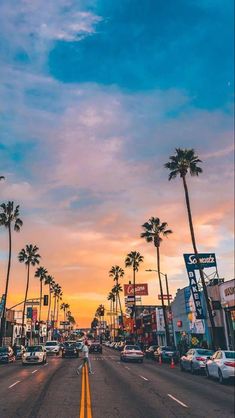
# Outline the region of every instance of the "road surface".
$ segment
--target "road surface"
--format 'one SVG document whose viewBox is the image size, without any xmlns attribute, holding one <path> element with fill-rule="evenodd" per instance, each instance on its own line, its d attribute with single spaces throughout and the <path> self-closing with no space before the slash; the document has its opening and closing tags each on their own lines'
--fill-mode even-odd
<svg viewBox="0 0 235 418">
<path fill-rule="evenodd" d="M 6 418 L 146 418 L 234 418 L 234 389 L 232 384 L 221 385 L 215 381 L 207 380 L 205 376 L 182 373 L 177 366 L 172 370 L 168 364 L 160 365 L 150 360 L 145 360 L 143 364 L 127 363 L 120 362 L 119 353 L 108 348 L 103 348 L 103 354 L 94 354 L 90 356 L 94 372 L 92 376 L 84 371 L 78 377 L 75 370 L 82 360 L 78 359 L 63 359 L 59 357 L 49 357 L 47 364 L 42 366 L 32 365 L 23 368 L 20 361 L 7 365 L 0 365 L 0 418 Z"/>
</svg>

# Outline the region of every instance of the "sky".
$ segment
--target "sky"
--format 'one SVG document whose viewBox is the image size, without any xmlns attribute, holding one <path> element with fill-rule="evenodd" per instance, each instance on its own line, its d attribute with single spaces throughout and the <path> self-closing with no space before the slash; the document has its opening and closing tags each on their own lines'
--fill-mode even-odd
<svg viewBox="0 0 235 418">
<path fill-rule="evenodd" d="M 234 89 L 233 46 L 233 2 L 225 0 L 113 0 L 2 0 L 0 4 L 0 174 L 7 178 L 0 184 L 0 201 L 12 200 L 20 206 L 20 213 L 24 224 L 20 233 L 13 233 L 13 251 L 8 308 L 24 298 L 26 274 L 25 267 L 17 262 L 17 254 L 28 242 L 38 245 L 42 257 L 41 263 L 62 287 L 63 301 L 68 302 L 79 327 L 89 326 L 97 306 L 102 302 L 108 308 L 107 296 L 113 284 L 107 272 L 115 263 L 123 267 L 126 254 L 133 250 L 138 251 L 144 256 L 144 262 L 138 273 L 137 282 L 149 284 L 149 296 L 142 299 L 143 304 L 156 303 L 159 290 L 155 273 L 146 273 L 145 269 L 156 269 L 155 248 L 140 238 L 141 225 L 153 215 L 167 222 L 173 233 L 161 246 L 161 271 L 168 274 L 170 291 L 174 295 L 177 289 L 189 285 L 182 254 L 192 251 L 182 184 L 180 178 L 170 182 L 164 165 L 177 147 L 194 148 L 202 161 L 203 174 L 188 181 L 199 252 L 216 252 L 219 275 L 227 280 L 233 278 L 233 200 L 233 93 Z M 4 291 L 8 251 L 7 233 L 2 226 L 0 232 L 0 293 Z M 39 284 L 32 270 L 29 297 L 38 297 Z M 131 269 L 125 269 L 124 284 L 132 278 Z"/>
</svg>

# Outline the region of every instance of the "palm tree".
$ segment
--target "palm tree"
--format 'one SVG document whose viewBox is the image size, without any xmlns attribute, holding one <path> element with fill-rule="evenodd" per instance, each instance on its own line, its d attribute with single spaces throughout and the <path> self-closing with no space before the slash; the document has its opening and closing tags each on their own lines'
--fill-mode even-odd
<svg viewBox="0 0 235 418">
<path fill-rule="evenodd" d="M 113 279 L 116 283 L 116 285 L 119 285 L 119 279 L 123 277 L 124 275 L 124 270 L 120 267 L 117 265 L 113 266 L 112 266 L 109 272 L 109 276 L 113 278 Z M 116 314 L 117 316 L 118 304 L 119 303 L 121 315 L 122 324 L 123 322 L 123 315 L 121 303 L 119 291 L 118 292 L 119 287 L 117 287 L 116 290 L 117 290 L 116 295 Z"/>
<path fill-rule="evenodd" d="M 57 297 L 57 310 L 56 319 L 57 327 L 58 327 L 59 311 L 59 301 L 63 300 L 62 299 L 63 292 L 62 291 L 60 286 L 59 289 L 58 289 L 56 297 Z"/>
<path fill-rule="evenodd" d="M 39 248 L 35 245 L 29 244 L 19 252 L 18 258 L 19 262 L 23 263 L 26 265 L 27 269 L 27 277 L 25 295 L 23 309 L 22 319 L 22 323 L 21 338 L 23 338 L 24 334 L 24 320 L 25 314 L 26 302 L 28 294 L 29 283 L 30 277 L 30 266 L 34 266 L 39 263 L 39 261 L 41 257 L 39 253 L 38 252 Z"/>
<path fill-rule="evenodd" d="M 141 237 L 146 239 L 147 242 L 153 242 L 156 248 L 157 252 L 157 267 L 160 289 L 161 299 L 164 318 L 165 329 L 166 333 L 166 339 L 167 345 L 170 345 L 170 337 L 166 309 L 164 302 L 162 283 L 161 279 L 160 256 L 160 245 L 163 239 L 162 237 L 166 237 L 171 234 L 173 230 L 167 229 L 168 224 L 165 222 L 161 222 L 159 218 L 151 217 L 148 222 L 145 222 L 142 226 L 145 231 L 141 233 Z"/>
<path fill-rule="evenodd" d="M 41 319 L 41 315 L 42 297 L 42 285 L 44 280 L 46 279 L 48 271 L 43 267 L 38 267 L 35 273 L 35 277 L 40 279 L 40 299 L 39 316 L 39 323 Z"/>
<path fill-rule="evenodd" d="M 67 303 L 65 303 L 63 302 L 60 307 L 60 309 L 64 311 L 64 323 L 66 319 L 66 312 L 69 308 L 71 306 Z"/>
<path fill-rule="evenodd" d="M 202 162 L 196 154 L 194 149 L 186 149 L 176 148 L 176 154 L 169 157 L 170 161 L 165 164 L 165 168 L 170 169 L 169 180 L 171 180 L 179 176 L 182 178 L 185 195 L 186 204 L 190 231 L 193 249 L 197 262 L 204 295 L 211 325 L 212 333 L 212 345 L 215 350 L 217 343 L 217 338 L 214 319 L 211 306 L 209 299 L 206 285 L 202 268 L 200 264 L 196 242 L 191 209 L 190 201 L 186 177 L 188 173 L 192 176 L 197 176 L 203 172 L 202 168 L 197 165 Z"/>
<path fill-rule="evenodd" d="M 5 334 L 5 322 L 6 306 L 8 293 L 8 289 L 10 276 L 11 263 L 12 251 L 12 227 L 13 225 L 14 231 L 19 232 L 23 224 L 22 220 L 19 217 L 20 214 L 19 209 L 19 205 L 15 206 L 13 201 L 9 201 L 8 203 L 2 203 L 0 206 L 1 213 L 0 214 L 0 226 L 4 226 L 8 231 L 8 241 L 9 245 L 8 258 L 8 263 L 6 279 L 5 288 L 5 296 L 3 304 L 2 318 L 1 323 L 1 345 Z"/>
<path fill-rule="evenodd" d="M 143 261 L 144 257 L 139 254 L 141 253 L 134 251 L 132 251 L 128 254 L 127 255 L 125 261 L 125 266 L 128 267 L 132 267 L 133 269 L 133 281 L 134 299 L 134 317 L 136 320 L 136 291 L 135 287 L 136 281 L 136 272 L 138 272 L 139 266 Z"/>
<path fill-rule="evenodd" d="M 47 320 L 47 324 L 49 323 L 50 317 L 51 301 L 51 295 L 53 291 L 53 286 L 55 283 L 54 279 L 51 275 L 47 275 L 45 279 L 45 280 L 44 284 L 49 286 L 49 296 L 48 307 Z"/>
<path fill-rule="evenodd" d="M 110 334 L 112 338 L 113 324 L 113 317 L 114 309 L 115 299 L 115 295 L 112 291 L 110 292 L 109 293 L 107 298 L 110 302 L 110 310 L 111 328 L 111 332 Z"/>
<path fill-rule="evenodd" d="M 118 283 L 112 288 L 112 291 L 115 295 L 116 297 L 116 301 L 118 301 L 121 315 L 121 322 L 123 326 L 123 313 L 121 303 L 120 296 L 120 292 L 124 291 L 123 290 L 120 284 Z M 116 316 L 117 314 L 117 303 L 116 305 Z"/>
</svg>

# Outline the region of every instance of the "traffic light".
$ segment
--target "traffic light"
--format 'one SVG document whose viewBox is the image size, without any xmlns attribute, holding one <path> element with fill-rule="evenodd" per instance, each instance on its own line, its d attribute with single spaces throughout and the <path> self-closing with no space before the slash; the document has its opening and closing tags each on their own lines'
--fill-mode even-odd
<svg viewBox="0 0 235 418">
<path fill-rule="evenodd" d="M 44 306 L 48 306 L 48 295 L 44 295 L 43 300 L 43 304 Z"/>
<path fill-rule="evenodd" d="M 26 315 L 27 319 L 32 319 L 32 307 L 27 307 L 27 310 Z"/>
<path fill-rule="evenodd" d="M 35 324 L 35 331 L 39 331 L 40 325 L 39 321 L 36 321 Z"/>
</svg>

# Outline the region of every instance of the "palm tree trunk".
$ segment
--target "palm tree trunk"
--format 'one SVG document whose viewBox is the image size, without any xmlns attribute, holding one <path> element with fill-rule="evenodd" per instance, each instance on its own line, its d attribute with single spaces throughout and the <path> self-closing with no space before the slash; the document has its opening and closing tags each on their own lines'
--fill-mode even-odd
<svg viewBox="0 0 235 418">
<path fill-rule="evenodd" d="M 42 279 L 40 279 L 40 299 L 39 314 L 39 323 L 41 320 L 41 314 L 42 300 Z"/>
<path fill-rule="evenodd" d="M 23 307 L 22 320 L 22 325 L 21 336 L 21 340 L 24 336 L 24 320 L 25 314 L 26 302 L 28 294 L 29 283 L 30 271 L 30 264 L 28 264 L 27 267 L 27 278 L 26 287 L 24 303 Z"/>
<path fill-rule="evenodd" d="M 121 303 L 120 294 L 118 290 L 118 299 L 119 305 L 121 316 L 121 321 L 123 325 L 123 313 Z"/>
<path fill-rule="evenodd" d="M 59 312 L 59 297 L 57 300 L 57 313 L 56 318 L 57 328 L 58 326 Z"/>
<path fill-rule="evenodd" d="M 47 336 L 48 338 L 48 334 L 49 328 L 48 330 L 49 326 L 50 313 L 51 305 L 51 292 L 50 283 L 49 285 L 49 298 L 48 305 L 47 320 Z"/>
<path fill-rule="evenodd" d="M 162 307 L 164 319 L 165 328 L 166 338 L 166 344 L 169 345 L 170 345 L 170 338 L 168 322 L 167 316 L 166 309 L 164 302 L 163 292 L 161 276 L 160 267 L 160 249 L 158 244 L 156 248 L 157 250 L 157 268 L 159 281 L 161 298 Z"/>
<path fill-rule="evenodd" d="M 133 265 L 133 282 L 134 298 L 134 306 L 133 315 L 136 323 L 136 291 L 135 287 L 136 283 L 136 277 L 135 262 Z"/>
<path fill-rule="evenodd" d="M 214 318 L 212 313 L 212 309 L 209 301 L 207 289 L 206 285 L 202 268 L 200 262 L 197 249 L 195 236 L 192 217 L 190 203 L 188 189 L 185 176 L 182 177 L 183 183 L 185 194 L 186 203 L 188 215 L 189 224 L 192 242 L 194 253 L 197 261 L 198 267 L 199 272 L 202 285 L 208 313 L 211 326 L 212 334 L 212 347 L 215 351 L 217 344 L 217 336 L 215 326 Z"/>
<path fill-rule="evenodd" d="M 3 305 L 2 317 L 1 322 L 0 342 L 0 345 L 2 345 L 4 341 L 6 326 L 6 305 L 8 292 L 8 288 L 10 275 L 11 264 L 12 244 L 11 229 L 11 225 L 9 222 L 8 228 L 9 244 L 8 263 L 6 280 L 5 293 L 5 297 Z"/>
</svg>

